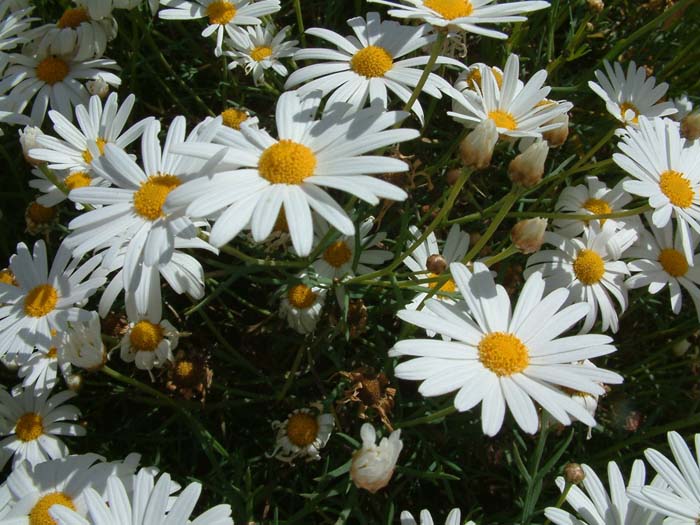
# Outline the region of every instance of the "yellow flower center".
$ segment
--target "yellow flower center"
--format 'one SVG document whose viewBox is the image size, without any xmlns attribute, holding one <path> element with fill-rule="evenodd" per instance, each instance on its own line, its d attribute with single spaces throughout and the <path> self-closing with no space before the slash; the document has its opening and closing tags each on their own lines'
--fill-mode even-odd
<svg viewBox="0 0 700 525">
<path fill-rule="evenodd" d="M 87 21 L 90 19 L 89 14 L 87 9 L 82 7 L 72 8 L 66 9 L 58 21 L 57 26 L 62 29 L 65 28 L 76 28 L 82 23 Z"/>
<path fill-rule="evenodd" d="M 176 364 L 175 369 L 175 374 L 180 380 L 184 380 L 189 379 L 192 375 L 195 368 L 193 362 L 186 360 L 181 360 Z"/>
<path fill-rule="evenodd" d="M 29 514 L 29 525 L 55 525 L 56 523 L 49 514 L 49 509 L 54 505 L 61 505 L 73 510 L 77 510 L 71 498 L 63 492 L 52 492 L 44 496 L 34 505 Z"/>
<path fill-rule="evenodd" d="M 485 335 L 478 344 L 478 351 L 479 359 L 484 366 L 499 376 L 509 376 L 521 372 L 526 369 L 529 363 L 529 353 L 527 348 L 517 336 L 508 333 L 496 332 Z"/>
<path fill-rule="evenodd" d="M 453 279 L 449 278 L 445 283 L 443 283 L 440 287 L 438 291 L 451 293 L 456 291 L 456 284 Z M 432 290 L 436 287 L 438 283 L 439 275 L 431 272 L 428 276 L 428 278 L 432 279 L 436 280 L 427 284 Z"/>
<path fill-rule="evenodd" d="M 586 285 L 591 285 L 599 282 L 605 272 L 604 262 L 600 255 L 594 251 L 589 249 L 583 249 L 576 258 L 573 265 L 574 272 L 579 281 Z"/>
<path fill-rule="evenodd" d="M 267 46 L 259 46 L 254 48 L 251 52 L 251 58 L 256 61 L 259 62 L 268 57 L 272 55 L 272 48 Z"/>
<path fill-rule="evenodd" d="M 36 75 L 40 80 L 49 85 L 52 85 L 61 81 L 69 74 L 70 70 L 69 65 L 63 60 L 53 55 L 42 60 L 36 67 Z"/>
<path fill-rule="evenodd" d="M 98 137 L 95 141 L 99 151 L 100 155 L 104 154 L 104 149 L 107 141 L 100 137 Z M 89 150 L 87 149 L 82 152 L 83 160 L 88 164 L 92 163 L 93 157 Z"/>
<path fill-rule="evenodd" d="M 488 117 L 493 120 L 497 128 L 504 128 L 509 130 L 513 130 L 517 129 L 517 123 L 513 115 L 507 111 L 499 110 L 494 110 L 489 112 Z"/>
<path fill-rule="evenodd" d="M 151 352 L 155 351 L 164 337 L 164 332 L 160 324 L 154 324 L 147 320 L 142 320 L 134 325 L 129 336 L 131 345 L 136 351 Z"/>
<path fill-rule="evenodd" d="M 42 317 L 54 310 L 58 300 L 58 292 L 54 287 L 48 284 L 44 284 L 34 287 L 26 296 L 24 306 L 25 315 L 32 317 Z"/>
<path fill-rule="evenodd" d="M 67 187 L 69 191 L 77 188 L 86 187 L 90 185 L 92 180 L 89 174 L 83 171 L 78 171 L 80 172 L 75 172 L 69 175 L 64 181 L 65 186 Z"/>
<path fill-rule="evenodd" d="M 638 118 L 640 113 L 637 107 L 633 104 L 629 102 L 623 102 L 620 106 L 621 117 L 623 118 L 627 110 L 632 110 L 634 114 L 632 121 L 633 123 L 637 124 L 639 119 Z"/>
<path fill-rule="evenodd" d="M 174 175 L 162 174 L 149 177 L 147 181 L 141 184 L 140 188 L 134 195 L 134 209 L 139 215 L 148 220 L 154 221 L 164 216 L 162 208 L 169 193 L 181 184 L 180 178 Z"/>
<path fill-rule="evenodd" d="M 482 87 L 482 82 L 481 67 L 474 67 L 467 75 L 465 79 L 468 85 L 472 83 L 480 88 Z M 498 87 L 501 88 L 502 87 L 503 77 L 502 73 L 496 68 L 492 66 L 491 70 L 496 81 Z"/>
<path fill-rule="evenodd" d="M 38 414 L 33 412 L 29 412 L 22 415 L 17 422 L 15 428 L 15 433 L 20 440 L 24 442 L 33 441 L 43 434 L 44 430 L 42 417 Z"/>
<path fill-rule="evenodd" d="M 52 346 L 49 350 L 45 356 L 46 359 L 56 359 L 57 355 L 57 348 Z"/>
<path fill-rule="evenodd" d="M 209 24 L 222 25 L 228 24 L 235 16 L 237 11 L 233 3 L 226 0 L 217 0 L 211 3 L 210 3 L 206 10 L 206 13 L 209 19 Z"/>
<path fill-rule="evenodd" d="M 8 285 L 17 286 L 17 282 L 15 277 L 12 271 L 8 269 L 0 270 L 0 282 Z"/>
<path fill-rule="evenodd" d="M 317 294 L 313 292 L 311 288 L 303 284 L 297 284 L 288 288 L 288 299 L 290 304 L 299 309 L 306 309 L 313 305 L 316 299 Z"/>
<path fill-rule="evenodd" d="M 234 108 L 228 108 L 221 113 L 224 125 L 230 128 L 238 130 L 240 129 L 241 124 L 249 118 L 249 115 L 244 111 L 238 110 Z"/>
<path fill-rule="evenodd" d="M 667 170 L 660 174 L 659 182 L 659 186 L 662 192 L 674 206 L 685 208 L 690 207 L 693 201 L 694 196 L 694 192 L 689 180 L 685 178 L 683 174 L 673 170 Z"/>
<path fill-rule="evenodd" d="M 36 202 L 31 202 L 27 209 L 27 218 L 36 224 L 46 224 L 51 222 L 55 218 L 57 213 L 55 208 L 51 207 L 45 207 Z"/>
<path fill-rule="evenodd" d="M 287 423 L 287 437 L 291 443 L 299 447 L 304 447 L 313 443 L 317 436 L 319 428 L 316 418 L 309 414 L 302 412 L 291 415 Z"/>
<path fill-rule="evenodd" d="M 612 209 L 607 201 L 600 199 L 590 198 L 584 202 L 582 207 L 596 215 L 599 215 L 612 213 Z M 603 225 L 605 223 L 606 219 L 601 219 L 599 224 Z"/>
<path fill-rule="evenodd" d="M 308 177 L 312 176 L 317 163 L 316 158 L 311 149 L 304 145 L 287 139 L 283 139 L 265 150 L 260 157 L 258 165 L 258 170 L 261 176 L 273 184 L 300 184 Z"/>
<path fill-rule="evenodd" d="M 674 249 L 669 248 L 661 250 L 658 259 L 664 270 L 670 275 L 674 277 L 679 277 L 683 276 L 687 273 L 689 266 L 686 257 L 680 252 Z"/>
<path fill-rule="evenodd" d="M 335 268 L 338 268 L 352 259 L 352 251 L 345 241 L 339 240 L 329 246 L 324 252 L 323 257 L 325 261 Z"/>
<path fill-rule="evenodd" d="M 424 6 L 440 14 L 446 19 L 451 20 L 464 17 L 471 15 L 473 8 L 469 0 L 424 0 Z"/>
<path fill-rule="evenodd" d="M 358 74 L 368 78 L 381 77 L 393 67 L 393 58 L 384 48 L 377 46 L 371 45 L 362 49 L 355 53 L 350 62 L 351 68 Z"/>
</svg>

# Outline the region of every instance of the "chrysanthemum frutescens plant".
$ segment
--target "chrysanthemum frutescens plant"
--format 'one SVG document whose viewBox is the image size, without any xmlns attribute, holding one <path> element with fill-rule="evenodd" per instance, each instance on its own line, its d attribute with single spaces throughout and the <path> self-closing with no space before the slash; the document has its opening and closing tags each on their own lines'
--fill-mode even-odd
<svg viewBox="0 0 700 525">
<path fill-rule="evenodd" d="M 631 3 L 620 0 L 379 0 L 371 2 L 279 0 L 0 0 L 0 123 L 4 176 L 0 241 L 7 262 L 0 265 L 0 466 L 0 525 L 310 523 L 498 523 L 698 523 L 700 474 L 690 439 L 700 419 L 699 346 L 700 134 L 696 41 L 700 24 L 692 1 Z"/>
</svg>

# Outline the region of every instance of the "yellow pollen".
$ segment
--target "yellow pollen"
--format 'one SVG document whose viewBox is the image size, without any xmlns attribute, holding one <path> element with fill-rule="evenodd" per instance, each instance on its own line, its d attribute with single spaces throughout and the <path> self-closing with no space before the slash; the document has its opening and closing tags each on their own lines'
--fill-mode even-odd
<svg viewBox="0 0 700 525">
<path fill-rule="evenodd" d="M 288 288 L 288 299 L 290 304 L 299 309 L 306 309 L 313 305 L 316 299 L 317 294 L 313 292 L 311 288 L 303 284 L 297 284 Z"/>
<path fill-rule="evenodd" d="M 604 262 L 600 255 L 594 251 L 589 249 L 585 249 L 580 251 L 573 265 L 574 272 L 579 281 L 586 285 L 591 285 L 599 282 L 605 272 Z"/>
<path fill-rule="evenodd" d="M 66 9 L 58 21 L 57 26 L 62 29 L 65 28 L 76 28 L 82 23 L 87 21 L 90 19 L 88 11 L 86 8 L 78 7 L 80 8 L 72 8 Z"/>
<path fill-rule="evenodd" d="M 308 177 L 312 176 L 317 163 L 316 158 L 311 149 L 304 145 L 287 139 L 283 139 L 265 150 L 260 157 L 258 164 L 258 170 L 261 176 L 273 184 L 300 184 Z"/>
<path fill-rule="evenodd" d="M 27 218 L 37 224 L 46 224 L 51 222 L 57 215 L 56 209 L 52 207 L 45 207 L 36 202 L 31 202 L 27 209 Z"/>
<path fill-rule="evenodd" d="M 352 256 L 352 252 L 346 242 L 341 240 L 338 240 L 329 246 L 324 252 L 323 257 L 325 261 L 335 268 L 339 268 L 344 264 L 351 260 Z"/>
<path fill-rule="evenodd" d="M 86 187 L 90 185 L 92 180 L 88 173 L 83 171 L 75 172 L 69 175 L 64 181 L 65 186 L 69 189 L 69 191 L 77 188 Z"/>
<path fill-rule="evenodd" d="M 18 284 L 14 275 L 12 271 L 8 269 L 2 269 L 0 272 L 0 283 L 15 286 Z"/>
<path fill-rule="evenodd" d="M 686 257 L 680 252 L 674 249 L 668 248 L 666 249 L 662 249 L 659 255 L 658 259 L 664 270 L 670 275 L 674 277 L 682 277 L 687 273 L 689 266 Z"/>
<path fill-rule="evenodd" d="M 221 113 L 224 125 L 230 128 L 238 130 L 240 129 L 241 124 L 249 118 L 249 115 L 244 111 L 238 110 L 234 108 L 228 108 Z"/>
<path fill-rule="evenodd" d="M 449 279 L 444 283 L 440 286 L 439 291 L 442 292 L 447 292 L 451 293 L 456 291 L 456 284 L 453 279 Z M 432 290 L 437 286 L 438 282 L 439 275 L 431 272 L 427 277 L 431 279 L 435 279 L 436 280 L 427 284 Z"/>
<path fill-rule="evenodd" d="M 268 46 L 258 46 L 253 49 L 250 54 L 252 59 L 259 62 L 272 55 L 272 48 Z"/>
<path fill-rule="evenodd" d="M 584 202 L 582 206 L 585 209 L 591 212 L 595 215 L 599 215 L 612 213 L 612 209 L 607 201 L 600 199 L 590 198 Z M 603 225 L 605 223 L 606 219 L 601 219 L 599 224 Z"/>
<path fill-rule="evenodd" d="M 217 0 L 208 5 L 206 12 L 210 24 L 221 25 L 228 24 L 235 16 L 237 11 L 233 3 L 226 0 Z"/>
<path fill-rule="evenodd" d="M 15 427 L 15 433 L 20 440 L 24 442 L 33 441 L 35 440 L 44 433 L 43 422 L 42 417 L 38 414 L 33 412 L 29 412 L 23 414 L 18 420 Z"/>
<path fill-rule="evenodd" d="M 317 436 L 319 428 L 316 418 L 309 414 L 302 412 L 298 412 L 290 416 L 287 425 L 287 437 L 291 443 L 299 447 L 304 447 L 313 443 Z"/>
<path fill-rule="evenodd" d="M 49 85 L 52 85 L 62 81 L 67 76 L 70 71 L 69 65 L 63 60 L 54 56 L 49 56 L 41 61 L 36 67 L 36 75 L 40 80 Z"/>
<path fill-rule="evenodd" d="M 55 347 L 50 347 L 50 348 L 48 352 L 45 357 L 45 358 L 50 359 L 55 359 L 57 356 L 57 348 Z"/>
<path fill-rule="evenodd" d="M 54 310 L 58 300 L 58 292 L 54 287 L 48 284 L 44 284 L 34 287 L 26 296 L 24 306 L 24 311 L 27 316 L 34 317 L 42 317 Z"/>
<path fill-rule="evenodd" d="M 493 120 L 497 128 L 504 128 L 510 130 L 517 130 L 517 123 L 515 119 L 512 114 L 506 111 L 500 110 L 494 110 L 489 112 L 488 117 Z"/>
<path fill-rule="evenodd" d="M 63 492 L 52 492 L 44 496 L 34 505 L 29 514 L 29 525 L 55 525 L 56 523 L 48 512 L 52 505 L 61 505 L 75 511 L 76 508 L 71 498 Z"/>
<path fill-rule="evenodd" d="M 479 359 L 484 366 L 499 376 L 509 376 L 521 372 L 526 369 L 529 363 L 529 353 L 527 348 L 517 336 L 508 333 L 496 332 L 485 335 L 478 344 L 478 351 Z"/>
<path fill-rule="evenodd" d="M 100 155 L 104 154 L 105 145 L 107 144 L 107 141 L 100 137 L 98 137 L 95 141 L 99 151 Z M 83 160 L 88 164 L 92 163 L 93 157 L 89 150 L 87 149 L 82 152 Z"/>
<path fill-rule="evenodd" d="M 452 20 L 464 17 L 471 15 L 473 8 L 469 0 L 424 0 L 423 2 L 424 6 L 442 15 L 445 19 Z"/>
<path fill-rule="evenodd" d="M 142 320 L 134 325 L 129 336 L 131 345 L 136 351 L 149 352 L 155 351 L 164 337 L 163 328 L 158 324 L 154 324 L 147 320 Z"/>
<path fill-rule="evenodd" d="M 194 365 L 191 361 L 185 360 L 181 360 L 176 364 L 175 369 L 175 375 L 179 377 L 182 380 L 189 379 L 193 373 L 194 369 L 195 369 Z"/>
<path fill-rule="evenodd" d="M 367 78 L 383 77 L 385 73 L 393 68 L 393 58 L 384 48 L 377 46 L 371 45 L 356 52 L 350 61 L 350 65 L 353 71 Z"/>
<path fill-rule="evenodd" d="M 620 106 L 620 110 L 621 116 L 623 119 L 627 110 L 631 110 L 634 112 L 634 116 L 632 120 L 633 123 L 638 124 L 639 111 L 637 107 L 633 104 L 629 102 L 623 102 Z"/>
<path fill-rule="evenodd" d="M 169 193 L 181 184 L 180 179 L 174 175 L 162 174 L 149 177 L 147 181 L 141 184 L 140 188 L 134 195 L 134 209 L 140 216 L 148 220 L 154 221 L 164 216 L 162 208 Z"/>
<path fill-rule="evenodd" d="M 683 174 L 673 170 L 667 170 L 660 174 L 659 181 L 659 185 L 662 192 L 674 206 L 685 208 L 690 207 L 694 198 L 694 192 L 689 181 Z"/>
</svg>

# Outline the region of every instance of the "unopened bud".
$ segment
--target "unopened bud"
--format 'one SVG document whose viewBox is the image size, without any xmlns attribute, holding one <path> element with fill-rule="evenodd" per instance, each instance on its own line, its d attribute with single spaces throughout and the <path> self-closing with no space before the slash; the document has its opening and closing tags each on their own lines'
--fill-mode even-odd
<svg viewBox="0 0 700 525">
<path fill-rule="evenodd" d="M 34 159 L 29 156 L 29 151 L 34 148 L 40 147 L 36 140 L 38 136 L 44 135 L 40 128 L 33 126 L 26 126 L 23 130 L 19 130 L 19 139 L 23 152 L 26 161 L 35 166 L 40 164 L 43 162 Z"/>
<path fill-rule="evenodd" d="M 526 188 L 531 188 L 538 184 L 541 180 L 544 174 L 544 167 L 549 149 L 549 147 L 546 141 L 538 141 L 529 146 L 524 152 L 516 156 L 510 163 L 508 169 L 508 173 L 511 181 Z"/>
<path fill-rule="evenodd" d="M 543 133 L 543 138 L 547 141 L 550 148 L 557 148 L 565 143 L 569 134 L 569 117 L 567 113 L 564 113 L 551 120 L 548 124 L 561 123 L 561 126 Z"/>
<path fill-rule="evenodd" d="M 90 95 L 96 95 L 103 99 L 109 94 L 109 90 L 110 86 L 100 77 L 98 77 L 94 80 L 86 81 L 86 88 Z"/>
<path fill-rule="evenodd" d="M 604 4 L 602 0 L 587 0 L 588 5 L 593 11 L 597 12 L 601 12 L 604 8 Z"/>
<path fill-rule="evenodd" d="M 686 339 L 683 339 L 673 345 L 672 350 L 674 355 L 679 357 L 685 354 L 691 346 L 691 342 Z"/>
<path fill-rule="evenodd" d="M 577 463 L 568 463 L 564 468 L 564 477 L 566 482 L 572 484 L 576 485 L 584 480 L 586 476 L 584 471 L 582 467 Z"/>
<path fill-rule="evenodd" d="M 427 258 L 426 265 L 427 270 L 434 274 L 438 275 L 445 271 L 448 265 L 447 261 L 442 255 L 438 254 L 432 254 Z"/>
<path fill-rule="evenodd" d="M 691 141 L 696 140 L 700 137 L 700 112 L 696 112 L 688 115 L 681 121 L 681 132 L 682 136 Z"/>
<path fill-rule="evenodd" d="M 467 136 L 460 144 L 460 153 L 461 159 L 465 166 L 476 169 L 483 169 L 489 167 L 493 155 L 493 151 L 498 139 L 498 134 L 496 126 L 493 120 L 489 118 L 483 121 L 471 132 Z"/>
<path fill-rule="evenodd" d="M 82 388 L 83 380 L 81 375 L 77 374 L 72 374 L 66 379 L 66 383 L 69 389 L 75 392 L 77 392 Z"/>
<path fill-rule="evenodd" d="M 539 218 L 520 220 L 511 230 L 511 239 L 514 245 L 524 254 L 530 254 L 539 250 L 543 243 L 544 235 L 548 223 L 547 219 Z"/>
<path fill-rule="evenodd" d="M 461 170 L 457 169 L 451 169 L 447 171 L 446 175 L 446 179 L 447 183 L 451 186 L 455 184 L 458 180 L 461 174 Z"/>
</svg>

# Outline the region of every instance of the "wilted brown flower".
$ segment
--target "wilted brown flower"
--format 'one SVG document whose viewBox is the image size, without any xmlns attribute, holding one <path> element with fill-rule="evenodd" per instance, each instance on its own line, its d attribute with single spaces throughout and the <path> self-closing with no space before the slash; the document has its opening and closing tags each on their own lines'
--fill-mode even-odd
<svg viewBox="0 0 700 525">
<path fill-rule="evenodd" d="M 397 389 L 389 387 L 390 381 L 384 373 L 376 373 L 372 368 L 362 367 L 350 372 L 344 371 L 338 372 L 341 376 L 352 381 L 351 387 L 345 391 L 342 399 L 337 402 L 338 406 L 350 403 L 358 403 L 358 419 L 368 419 L 367 410 L 375 410 L 382 422 L 388 430 L 393 431 L 390 419 L 390 414 L 395 402 L 394 397 Z"/>
</svg>

